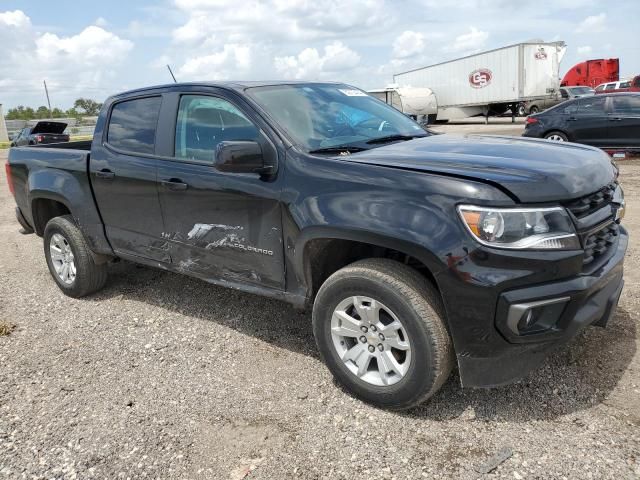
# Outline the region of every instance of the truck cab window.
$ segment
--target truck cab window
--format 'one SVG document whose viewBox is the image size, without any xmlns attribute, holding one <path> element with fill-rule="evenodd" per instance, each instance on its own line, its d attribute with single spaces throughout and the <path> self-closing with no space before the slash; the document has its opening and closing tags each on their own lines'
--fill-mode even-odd
<svg viewBox="0 0 640 480">
<path fill-rule="evenodd" d="M 121 102 L 113 106 L 108 129 L 107 139 L 108 145 L 130 152 L 136 153 L 153 154 L 155 149 L 155 134 L 161 103 L 161 97 L 147 97 Z"/>
<path fill-rule="evenodd" d="M 258 129 L 239 109 L 229 102 L 221 98 L 204 96 L 186 95 L 181 98 L 176 126 L 175 147 L 175 157 L 182 159 L 208 161 L 213 161 L 217 145 L 223 141 L 258 141 L 260 133 Z"/>
</svg>

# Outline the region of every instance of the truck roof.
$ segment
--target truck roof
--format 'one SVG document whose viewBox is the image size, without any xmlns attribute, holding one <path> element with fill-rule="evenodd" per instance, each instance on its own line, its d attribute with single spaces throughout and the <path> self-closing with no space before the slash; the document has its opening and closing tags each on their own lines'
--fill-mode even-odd
<svg viewBox="0 0 640 480">
<path fill-rule="evenodd" d="M 271 81 L 211 81 L 189 82 L 182 82 L 163 84 L 134 89 L 118 93 L 111 97 L 127 96 L 132 94 L 141 93 L 147 91 L 165 88 L 173 88 L 183 86 L 198 86 L 217 87 L 238 90 L 255 87 L 285 85 L 316 84 L 341 84 L 344 82 L 318 81 L 307 81 L 285 80 L 275 80 Z"/>
</svg>

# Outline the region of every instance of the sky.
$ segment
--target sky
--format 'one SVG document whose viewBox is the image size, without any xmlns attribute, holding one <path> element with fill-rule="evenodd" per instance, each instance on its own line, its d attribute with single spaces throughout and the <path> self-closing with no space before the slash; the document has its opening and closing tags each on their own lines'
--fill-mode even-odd
<svg viewBox="0 0 640 480">
<path fill-rule="evenodd" d="M 0 102 L 6 109 L 20 105 L 35 107 L 46 104 L 43 81 L 48 84 L 52 107 L 69 108 L 77 97 L 87 97 L 101 102 L 110 95 L 128 89 L 172 82 L 165 65 L 170 64 L 178 81 L 298 79 L 343 81 L 364 89 L 384 87 L 390 83 L 394 73 L 524 41 L 536 39 L 567 42 L 567 52 L 561 64 L 561 74 L 578 62 L 586 59 L 619 57 L 623 77 L 640 73 L 640 43 L 636 32 L 640 9 L 640 0 L 623 0 L 613 3 L 582 0 L 349 0 L 243 0 L 109 0 L 98 2 L 63 0 L 0 0 L 0 46 L 4 51 L 0 58 Z"/>
</svg>

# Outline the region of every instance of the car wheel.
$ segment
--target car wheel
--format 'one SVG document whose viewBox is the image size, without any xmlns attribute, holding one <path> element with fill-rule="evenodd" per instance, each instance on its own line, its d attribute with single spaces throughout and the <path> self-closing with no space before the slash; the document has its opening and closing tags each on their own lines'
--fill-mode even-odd
<svg viewBox="0 0 640 480">
<path fill-rule="evenodd" d="M 526 109 L 524 105 L 519 105 L 517 108 L 517 115 L 521 117 L 526 116 Z"/>
<path fill-rule="evenodd" d="M 567 142 L 568 140 L 567 136 L 563 132 L 557 131 L 554 131 L 547 133 L 544 138 L 551 141 L 562 142 Z"/>
<path fill-rule="evenodd" d="M 50 273 L 60 288 L 66 295 L 76 298 L 82 297 L 99 290 L 105 285 L 107 278 L 107 264 L 96 264 L 93 258 L 83 235 L 73 221 L 70 215 L 52 218 L 46 225 L 44 235 L 44 251 Z"/>
<path fill-rule="evenodd" d="M 356 262 L 336 272 L 327 279 L 318 292 L 313 309 L 313 331 L 320 353 L 334 377 L 358 398 L 381 407 L 393 409 L 407 409 L 427 400 L 442 386 L 453 368 L 454 358 L 452 343 L 444 323 L 444 311 L 440 297 L 434 287 L 415 270 L 398 262 L 386 259 L 371 259 Z"/>
<path fill-rule="evenodd" d="M 540 111 L 538 107 L 534 105 L 535 106 L 531 106 L 529 110 L 529 114 L 535 114 L 539 112 Z"/>
</svg>

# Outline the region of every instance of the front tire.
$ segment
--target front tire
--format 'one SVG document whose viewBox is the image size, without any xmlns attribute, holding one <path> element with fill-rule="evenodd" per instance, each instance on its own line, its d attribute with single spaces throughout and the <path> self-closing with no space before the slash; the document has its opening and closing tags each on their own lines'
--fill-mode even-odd
<svg viewBox="0 0 640 480">
<path fill-rule="evenodd" d="M 50 273 L 64 294 L 75 298 L 79 298 L 98 291 L 105 285 L 107 278 L 107 264 L 96 264 L 84 237 L 70 215 L 52 218 L 46 225 L 44 233 L 44 251 Z"/>
<path fill-rule="evenodd" d="M 533 105 L 535 106 L 531 106 L 529 110 L 529 114 L 533 115 L 534 114 L 538 113 L 540 110 L 537 106 Z"/>
<path fill-rule="evenodd" d="M 319 350 L 326 364 L 336 379 L 358 398 L 380 407 L 399 410 L 410 408 L 427 400 L 442 386 L 453 368 L 454 357 L 452 344 L 444 323 L 444 310 L 439 295 L 433 286 L 416 271 L 405 265 L 388 259 L 369 259 L 356 262 L 336 272 L 327 279 L 318 292 L 313 309 L 313 330 Z"/>
</svg>

